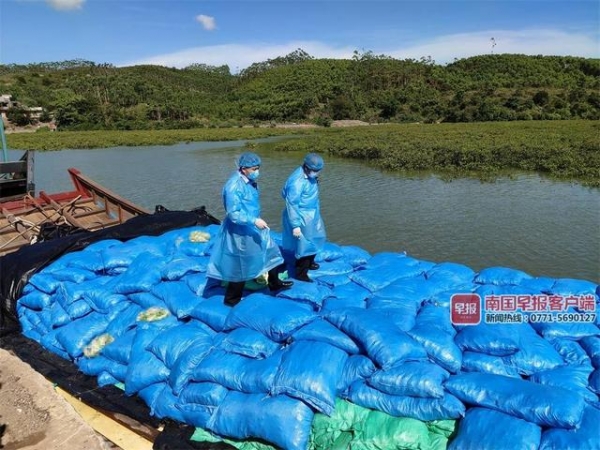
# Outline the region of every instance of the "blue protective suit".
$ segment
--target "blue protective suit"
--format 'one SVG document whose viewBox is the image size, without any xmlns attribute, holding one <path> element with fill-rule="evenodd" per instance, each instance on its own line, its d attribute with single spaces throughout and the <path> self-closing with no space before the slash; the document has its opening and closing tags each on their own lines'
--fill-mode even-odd
<svg viewBox="0 0 600 450">
<path fill-rule="evenodd" d="M 248 281 L 283 263 L 282 255 L 277 245 L 272 239 L 268 229 L 260 230 L 254 223 L 260 216 L 260 205 L 258 189 L 239 172 L 235 172 L 226 183 L 223 189 L 223 198 L 226 216 L 223 221 L 213 247 L 207 271 L 207 276 L 217 279 L 235 282 Z"/>
<path fill-rule="evenodd" d="M 284 249 L 294 254 L 296 258 L 317 254 L 322 248 L 326 240 L 326 230 L 320 212 L 319 188 L 317 179 L 308 178 L 305 174 L 303 168 L 299 167 L 289 177 L 282 190 L 282 196 L 287 204 L 283 212 L 283 240 L 282 244 Z M 299 239 L 293 236 L 292 229 L 300 226 L 302 235 Z"/>
</svg>

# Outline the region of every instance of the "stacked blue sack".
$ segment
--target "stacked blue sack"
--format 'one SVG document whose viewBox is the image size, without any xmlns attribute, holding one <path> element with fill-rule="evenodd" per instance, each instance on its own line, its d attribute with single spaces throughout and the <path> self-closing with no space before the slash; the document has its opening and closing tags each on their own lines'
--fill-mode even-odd
<svg viewBox="0 0 600 450">
<path fill-rule="evenodd" d="M 214 225 L 176 230 L 157 237 L 140 237 L 127 242 L 106 240 L 62 257 L 32 277 L 17 305 L 23 333 L 50 351 L 74 362 L 83 373 L 97 377 L 99 385 L 122 384 L 125 394 L 141 396 L 154 416 L 177 420 L 212 432 L 215 436 L 240 440 L 260 439 L 282 449 L 307 450 L 314 413 L 333 414 L 339 398 L 393 416 L 426 421 L 461 419 L 450 448 L 600 448 L 600 438 L 594 426 L 599 416 L 600 372 L 600 321 L 580 323 L 480 323 L 476 325 L 452 325 L 452 295 L 459 293 L 477 294 L 491 302 L 559 298 L 571 305 L 565 312 L 581 312 L 574 302 L 584 302 L 592 314 L 598 302 L 598 285 L 583 280 L 536 278 L 517 270 L 498 267 L 476 272 L 462 264 L 425 262 L 401 253 L 370 254 L 359 247 L 327 243 L 317 259 L 321 268 L 310 273 L 315 283 L 296 282 L 292 288 L 272 296 L 265 290 L 246 291 L 243 300 L 233 308 L 223 305 L 224 287 L 205 276 L 212 243 L 190 240 L 191 233 L 204 232 L 214 238 L 218 228 Z M 398 442 L 397 447 L 413 448 L 410 442 Z M 376 448 L 366 440 L 364 448 Z"/>
</svg>

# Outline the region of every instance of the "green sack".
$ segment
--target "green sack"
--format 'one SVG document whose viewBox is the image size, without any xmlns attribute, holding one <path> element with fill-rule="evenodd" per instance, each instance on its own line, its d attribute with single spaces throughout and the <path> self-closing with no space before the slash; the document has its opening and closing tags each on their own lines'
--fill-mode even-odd
<svg viewBox="0 0 600 450">
<path fill-rule="evenodd" d="M 267 444 L 255 441 L 248 440 L 244 441 L 238 441 L 227 439 L 222 439 L 215 436 L 211 433 L 201 428 L 196 427 L 194 432 L 190 438 L 191 441 L 212 443 L 221 442 L 231 445 L 241 450 L 276 450 L 275 448 Z"/>
<path fill-rule="evenodd" d="M 351 445 L 352 450 L 395 450 L 399 449 L 416 450 L 431 449 L 431 442 L 426 424 L 418 420 L 410 418 L 396 418 L 379 411 L 371 411 L 365 422 L 356 426 L 356 436 Z"/>
<path fill-rule="evenodd" d="M 316 450 L 329 450 L 333 448 L 344 433 L 343 441 L 348 438 L 344 432 L 349 432 L 353 430 L 355 425 L 364 421 L 371 410 L 337 398 L 334 413 L 329 417 L 323 414 L 315 414 L 312 425 L 311 438 L 311 449 Z M 353 438 L 352 432 L 349 438 Z"/>
<path fill-rule="evenodd" d="M 448 439 L 445 437 L 439 434 L 431 433 L 430 435 L 431 447 L 429 447 L 433 450 L 446 450 L 447 448 L 448 443 Z"/>
<path fill-rule="evenodd" d="M 345 450 L 349 449 L 354 436 L 351 432 L 342 432 L 333 443 L 329 450 Z"/>
<path fill-rule="evenodd" d="M 446 438 L 450 437 L 454 433 L 456 429 L 456 425 L 457 421 L 448 419 L 450 420 L 437 420 L 426 423 L 430 433 L 438 434 Z"/>
</svg>

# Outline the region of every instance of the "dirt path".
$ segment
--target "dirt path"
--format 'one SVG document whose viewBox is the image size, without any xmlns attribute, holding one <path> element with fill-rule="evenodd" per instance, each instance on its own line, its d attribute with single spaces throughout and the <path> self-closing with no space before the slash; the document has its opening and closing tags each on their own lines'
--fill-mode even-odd
<svg viewBox="0 0 600 450">
<path fill-rule="evenodd" d="M 0 447 L 4 450 L 64 450 L 68 449 L 79 450 L 114 450 L 115 446 L 106 441 L 94 432 L 62 397 L 53 388 L 52 384 L 28 365 L 7 351 L 0 349 Z"/>
</svg>

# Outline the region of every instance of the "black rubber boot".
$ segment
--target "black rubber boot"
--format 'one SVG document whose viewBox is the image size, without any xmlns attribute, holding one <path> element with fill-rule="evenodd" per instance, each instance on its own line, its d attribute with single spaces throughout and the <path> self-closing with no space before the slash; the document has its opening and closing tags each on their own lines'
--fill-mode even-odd
<svg viewBox="0 0 600 450">
<path fill-rule="evenodd" d="M 293 281 L 286 281 L 288 280 L 283 281 L 279 279 L 279 274 L 286 270 L 285 264 L 282 264 L 272 269 L 268 273 L 268 284 L 270 291 L 277 291 L 285 289 L 289 289 L 293 285 Z"/>
<path fill-rule="evenodd" d="M 296 265 L 295 263 L 296 270 L 295 279 L 306 282 L 313 282 L 308 276 L 308 271 L 310 267 L 311 261 L 311 256 L 307 256 L 296 259 Z"/>
<path fill-rule="evenodd" d="M 229 282 L 225 293 L 224 300 L 224 304 L 230 306 L 234 306 L 240 302 L 243 294 L 243 289 L 246 282 Z"/>
<path fill-rule="evenodd" d="M 315 261 L 316 254 L 310 256 L 310 261 L 309 270 L 318 270 L 320 267 L 321 266 L 317 263 Z"/>
</svg>

